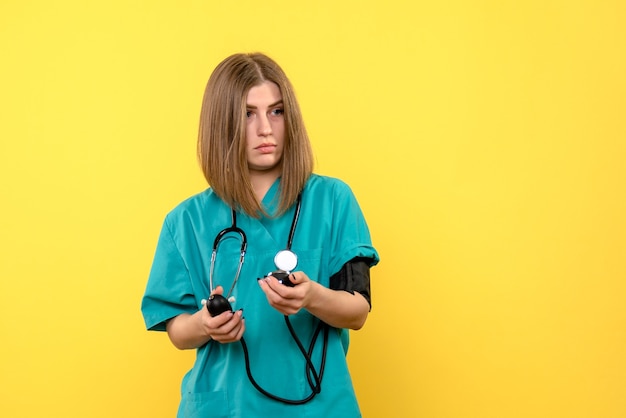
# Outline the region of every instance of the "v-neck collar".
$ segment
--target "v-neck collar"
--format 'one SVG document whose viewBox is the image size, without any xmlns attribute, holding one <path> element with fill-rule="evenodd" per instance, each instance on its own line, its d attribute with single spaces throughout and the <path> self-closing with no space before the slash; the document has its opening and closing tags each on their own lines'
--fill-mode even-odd
<svg viewBox="0 0 626 418">
<path fill-rule="evenodd" d="M 278 194 L 280 182 L 281 177 L 278 177 L 270 187 L 263 198 L 261 202 L 262 207 L 267 211 L 268 215 L 272 216 L 276 210 L 276 206 L 279 202 L 279 198 Z"/>
</svg>

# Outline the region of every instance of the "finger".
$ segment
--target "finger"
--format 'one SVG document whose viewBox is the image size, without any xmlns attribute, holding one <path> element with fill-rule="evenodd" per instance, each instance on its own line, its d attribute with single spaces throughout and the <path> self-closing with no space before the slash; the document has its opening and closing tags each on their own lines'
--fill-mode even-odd
<svg viewBox="0 0 626 418">
<path fill-rule="evenodd" d="M 234 313 L 232 317 L 227 324 L 224 325 L 221 329 L 224 333 L 225 338 L 229 341 L 233 341 L 237 340 L 243 326 L 243 320 L 242 322 L 243 312 L 241 309 Z"/>
<path fill-rule="evenodd" d="M 207 326 L 213 330 L 221 333 L 219 330 L 227 324 L 233 317 L 234 313 L 230 311 L 226 311 L 216 316 L 212 317 L 207 309 L 207 314 L 209 315 L 209 319 L 207 321 Z"/>
<path fill-rule="evenodd" d="M 292 297 L 292 293 L 293 287 L 285 285 L 279 281 L 276 277 L 272 276 L 268 276 L 265 280 L 268 285 L 279 297 L 287 299 Z"/>
<path fill-rule="evenodd" d="M 232 317 L 227 323 L 217 328 L 213 329 L 210 335 L 215 340 L 221 342 L 231 342 L 238 332 L 240 327 L 240 322 L 232 322 Z"/>
<path fill-rule="evenodd" d="M 293 274 L 288 275 L 287 280 L 290 280 L 291 283 L 295 285 L 299 284 L 300 282 L 299 277 L 296 276 L 296 273 L 291 273 Z"/>
<path fill-rule="evenodd" d="M 259 281 L 259 284 L 267 299 L 270 305 L 278 309 L 284 302 L 285 300 L 276 290 L 273 286 L 272 280 L 276 281 L 276 285 L 275 286 L 279 289 L 284 286 L 277 282 L 275 278 L 271 277 L 267 277 Z"/>
<path fill-rule="evenodd" d="M 242 318 L 238 332 L 235 338 L 237 340 L 241 340 L 241 339 L 243 336 L 245 329 L 245 320 L 242 315 Z"/>
<path fill-rule="evenodd" d="M 231 313 L 231 317 L 228 320 L 221 328 L 225 333 L 231 333 L 233 329 L 235 329 L 240 324 L 243 313 L 243 309 L 239 309 L 239 310 Z"/>
<path fill-rule="evenodd" d="M 269 275 L 269 276 L 265 278 L 265 281 L 270 289 L 271 289 L 275 292 L 278 292 L 279 289 L 281 289 L 281 284 L 275 276 Z"/>
<path fill-rule="evenodd" d="M 274 298 L 278 295 L 279 297 L 280 295 L 278 291 L 282 285 L 283 288 L 284 286 L 279 283 L 275 277 L 271 276 L 266 277 L 258 280 L 260 286 L 268 298 Z"/>
<path fill-rule="evenodd" d="M 262 291 L 267 295 L 268 295 L 268 292 L 271 291 L 268 284 L 267 283 L 266 278 L 261 278 L 257 279 L 257 283 L 258 283 Z"/>
<path fill-rule="evenodd" d="M 292 273 L 291 272 L 290 278 L 294 284 L 300 284 L 310 280 L 310 278 L 302 271 L 296 271 Z"/>
<path fill-rule="evenodd" d="M 269 276 L 259 280 L 259 284 L 266 296 L 270 305 L 281 313 L 287 315 L 296 313 L 300 310 L 301 306 L 300 298 L 297 296 L 298 292 L 294 292 L 294 289 L 282 284 L 273 276 Z"/>
</svg>

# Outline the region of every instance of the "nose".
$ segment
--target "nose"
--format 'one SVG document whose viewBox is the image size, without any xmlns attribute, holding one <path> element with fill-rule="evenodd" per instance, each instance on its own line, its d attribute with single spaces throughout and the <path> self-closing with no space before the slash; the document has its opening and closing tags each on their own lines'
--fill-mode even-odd
<svg viewBox="0 0 626 418">
<path fill-rule="evenodd" d="M 267 116 L 262 114 L 257 120 L 258 120 L 258 124 L 257 129 L 259 137 L 260 136 L 268 136 L 272 134 L 272 130 L 270 122 Z"/>
</svg>

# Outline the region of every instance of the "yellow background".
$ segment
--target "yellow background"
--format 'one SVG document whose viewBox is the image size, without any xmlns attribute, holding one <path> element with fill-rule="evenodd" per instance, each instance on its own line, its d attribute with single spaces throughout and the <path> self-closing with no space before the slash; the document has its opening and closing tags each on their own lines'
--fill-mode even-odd
<svg viewBox="0 0 626 418">
<path fill-rule="evenodd" d="M 0 4 L 0 417 L 172 417 L 176 411 L 181 376 L 192 363 L 193 353 L 174 350 L 165 335 L 145 332 L 139 306 L 163 216 L 178 202 L 206 186 L 195 159 L 195 141 L 202 93 L 210 72 L 221 59 L 234 52 L 261 50 L 280 62 L 295 85 L 315 148 L 318 173 L 340 177 L 352 186 L 367 217 L 383 261 L 373 272 L 374 307 L 365 329 L 354 334 L 349 359 L 364 417 L 558 417 L 617 418 L 626 416 L 626 30 L 624 1 L 355 1 L 81 1 L 3 0 Z"/>
</svg>

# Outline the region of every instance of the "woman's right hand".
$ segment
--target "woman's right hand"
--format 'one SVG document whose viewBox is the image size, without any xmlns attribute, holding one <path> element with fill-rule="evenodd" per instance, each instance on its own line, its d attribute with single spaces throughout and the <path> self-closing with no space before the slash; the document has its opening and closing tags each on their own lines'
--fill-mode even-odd
<svg viewBox="0 0 626 418">
<path fill-rule="evenodd" d="M 239 341 L 242 337 L 245 330 L 245 322 L 243 318 L 243 309 L 233 312 L 229 310 L 221 313 L 213 318 L 206 307 L 206 303 L 204 300 L 203 307 L 199 312 L 201 325 L 205 333 L 212 339 L 221 343 L 229 343 Z M 219 285 L 210 295 L 223 295 L 223 288 Z"/>
<path fill-rule="evenodd" d="M 181 314 L 169 320 L 166 325 L 168 335 L 174 346 L 180 349 L 192 349 L 200 347 L 211 340 L 217 341 L 221 343 L 228 343 L 239 341 L 242 337 L 245 330 L 245 322 L 243 316 L 243 310 L 239 310 L 234 312 L 226 311 L 214 317 L 211 316 L 204 303 L 202 308 L 193 314 Z M 219 285 L 212 294 L 223 294 L 223 288 Z"/>
</svg>

